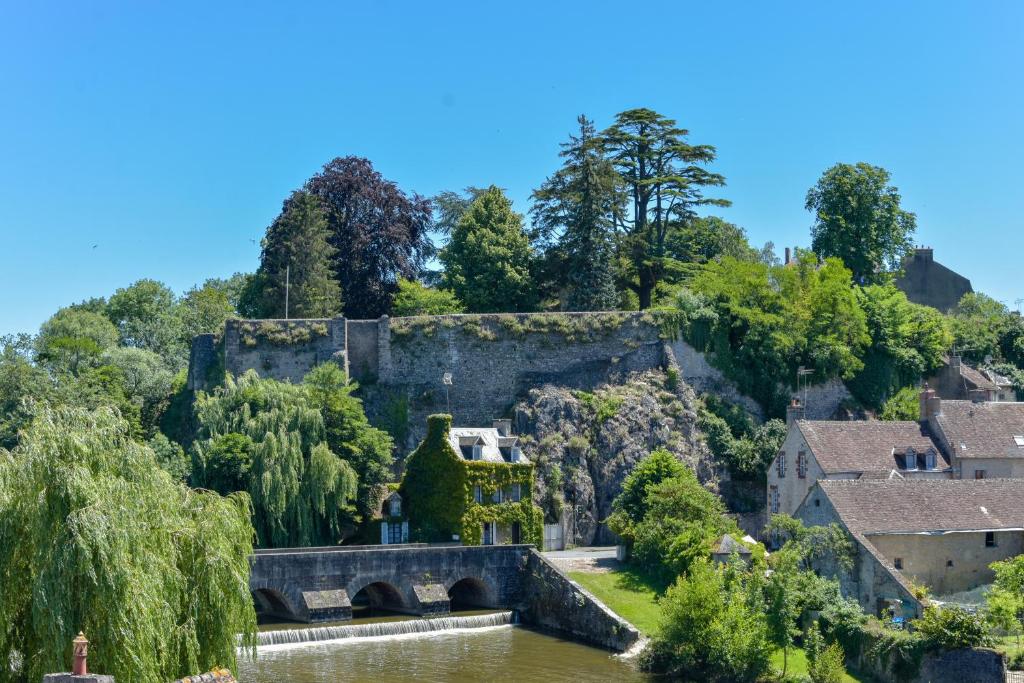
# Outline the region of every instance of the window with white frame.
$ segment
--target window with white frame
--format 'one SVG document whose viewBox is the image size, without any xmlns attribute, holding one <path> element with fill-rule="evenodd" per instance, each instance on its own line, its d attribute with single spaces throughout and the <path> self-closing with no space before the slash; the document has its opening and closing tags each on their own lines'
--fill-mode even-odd
<svg viewBox="0 0 1024 683">
<path fill-rule="evenodd" d="M 483 498 L 482 494 L 482 490 L 479 485 L 475 485 L 473 488 L 474 501 L 477 503 L 482 503 Z"/>
<path fill-rule="evenodd" d="M 772 514 L 777 514 L 780 510 L 780 500 L 778 486 L 774 485 L 770 485 L 769 496 L 770 510 Z"/>
<path fill-rule="evenodd" d="M 518 503 L 521 499 L 521 484 L 517 483 L 511 485 L 511 500 Z"/>
<path fill-rule="evenodd" d="M 937 460 L 935 451 L 930 449 L 926 454 L 925 459 L 926 469 L 931 470 L 936 469 Z"/>
<path fill-rule="evenodd" d="M 391 522 L 387 524 L 388 532 L 388 544 L 400 544 L 402 541 L 402 522 Z"/>
</svg>

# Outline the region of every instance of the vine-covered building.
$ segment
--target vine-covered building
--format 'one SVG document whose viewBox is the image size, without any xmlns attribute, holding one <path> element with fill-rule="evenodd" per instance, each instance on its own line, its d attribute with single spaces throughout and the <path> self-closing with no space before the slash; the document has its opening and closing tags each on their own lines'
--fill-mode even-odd
<svg viewBox="0 0 1024 683">
<path fill-rule="evenodd" d="M 517 446 L 517 438 L 509 434 L 509 421 L 496 421 L 493 428 L 451 428 L 451 415 L 433 415 L 428 418 L 427 436 L 407 459 L 405 472 L 399 491 L 409 530 L 408 540 L 412 542 L 460 542 L 466 545 L 524 543 L 541 544 L 543 531 L 543 513 L 533 502 L 534 468 Z"/>
</svg>

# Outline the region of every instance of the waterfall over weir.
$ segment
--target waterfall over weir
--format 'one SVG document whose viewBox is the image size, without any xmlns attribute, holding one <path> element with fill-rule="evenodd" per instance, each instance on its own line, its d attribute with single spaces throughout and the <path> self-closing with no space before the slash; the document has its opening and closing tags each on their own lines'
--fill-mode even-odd
<svg viewBox="0 0 1024 683">
<path fill-rule="evenodd" d="M 263 646 L 293 644 L 352 638 L 362 638 L 387 636 L 500 626 L 514 623 L 514 611 L 503 611 L 485 615 L 439 617 L 354 625 L 341 625 L 270 631 L 264 631 L 257 634 L 257 646 Z"/>
</svg>

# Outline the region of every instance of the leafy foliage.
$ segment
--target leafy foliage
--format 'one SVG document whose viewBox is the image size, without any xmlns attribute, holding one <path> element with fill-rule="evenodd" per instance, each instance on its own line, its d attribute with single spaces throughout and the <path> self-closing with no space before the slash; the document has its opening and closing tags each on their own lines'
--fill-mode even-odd
<svg viewBox="0 0 1024 683">
<path fill-rule="evenodd" d="M 579 116 L 579 134 L 562 145 L 561 157 L 565 160 L 562 167 L 533 193 L 534 205 L 532 209 L 536 224 L 546 239 L 557 243 L 544 254 L 553 264 L 557 286 L 564 289 L 564 309 L 575 311 L 595 311 L 616 309 L 618 298 L 615 285 L 614 253 L 615 221 L 620 217 L 624 197 L 620 180 L 611 163 L 601 156 L 600 142 L 592 122 L 584 116 Z"/>
<path fill-rule="evenodd" d="M 540 544 L 543 537 L 543 511 L 532 502 L 534 474 L 532 464 L 502 463 L 464 460 L 452 447 L 448 440 L 451 424 L 451 415 L 433 415 L 428 418 L 427 436 L 407 459 L 400 490 L 410 518 L 410 538 L 420 541 L 447 542 L 457 535 L 465 545 L 481 544 L 482 523 L 497 522 L 503 525 L 520 524 L 522 542 Z M 499 490 L 507 494 L 513 486 L 520 486 L 520 501 L 493 502 L 494 496 Z M 480 491 L 483 503 L 476 500 L 475 489 Z"/>
<path fill-rule="evenodd" d="M 260 379 L 252 370 L 236 380 L 228 377 L 224 386 L 209 396 L 201 392 L 196 396 L 195 409 L 200 430 L 199 438 L 194 444 L 194 481 L 199 486 L 224 485 L 220 474 L 237 472 L 252 500 L 254 524 L 259 545 L 267 547 L 326 545 L 338 543 L 355 520 L 351 504 L 357 493 L 357 475 L 350 464 L 331 451 L 327 443 L 324 418 L 305 386 Z M 244 461 L 241 440 L 231 434 L 240 435 L 252 441 L 251 466 L 246 475 L 239 472 Z"/>
<path fill-rule="evenodd" d="M 687 142 L 688 131 L 677 126 L 675 121 L 647 108 L 625 110 L 617 115 L 614 124 L 602 133 L 601 143 L 625 184 L 631 206 L 624 219 L 619 221 L 624 237 L 620 250 L 623 283 L 636 293 L 640 310 L 650 307 L 659 281 L 672 266 L 668 251 L 668 238 L 673 228 L 694 219 L 696 207 L 712 204 L 722 206 L 729 205 L 725 200 L 705 198 L 702 188 L 724 185 L 724 177 L 702 167 L 714 161 L 716 154 L 715 148 L 709 145 L 692 145 Z"/>
<path fill-rule="evenodd" d="M 0 619 L 0 662 L 20 662 L 19 680 L 40 680 L 43 674 L 67 669 L 67 645 L 80 629 L 91 637 L 90 665 L 124 680 L 169 680 L 219 665 L 234 666 L 238 633 L 250 644 L 257 625 L 247 584 L 253 533 L 245 494 L 226 497 L 188 490 L 157 466 L 152 450 L 128 438 L 127 425 L 109 409 L 60 408 L 40 411 L 14 453 L 0 452 Z"/>
<path fill-rule="evenodd" d="M 708 445 L 718 462 L 724 463 L 736 479 L 756 479 L 763 476 L 785 439 L 786 427 L 784 421 L 773 419 L 758 425 L 741 407 L 729 404 L 713 395 L 708 395 L 698 413 L 698 426 L 705 435 Z"/>
<path fill-rule="evenodd" d="M 324 209 L 331 235 L 330 240 L 335 250 L 332 261 L 335 276 L 345 295 L 344 316 L 354 319 L 376 318 L 389 310 L 399 277 L 413 279 L 433 251 L 428 235 L 432 217 L 430 200 L 414 194 L 410 196 L 401 191 L 396 184 L 383 178 L 367 159 L 350 156 L 334 158 L 304 185 L 305 190 L 319 199 Z"/>
<path fill-rule="evenodd" d="M 397 317 L 431 315 L 442 315 L 459 313 L 463 312 L 463 306 L 454 293 L 446 289 L 429 287 L 415 280 L 399 279 L 397 293 L 392 304 L 391 315 Z"/>
<path fill-rule="evenodd" d="M 485 193 L 478 197 L 462 215 L 447 245 L 441 250 L 439 258 L 445 269 L 443 281 L 467 307 L 470 312 L 516 312 L 533 310 L 535 295 L 530 277 L 531 251 L 528 238 L 524 231 L 521 216 L 513 211 L 511 203 L 498 187 L 491 186 Z"/>
<path fill-rule="evenodd" d="M 261 263 L 255 277 L 262 287 L 260 318 L 326 318 L 335 316 L 342 309 L 342 291 L 333 271 L 333 258 L 336 252 L 330 241 L 331 234 L 319 198 L 302 191 L 292 194 L 284 203 L 281 213 L 267 230 L 262 243 Z M 286 316 L 286 294 L 288 307 Z"/>
<path fill-rule="evenodd" d="M 883 281 L 886 271 L 897 270 L 902 258 L 912 245 L 910 239 L 916 228 L 916 215 L 901 208 L 898 189 L 889 184 L 890 174 L 885 169 L 861 162 L 854 165 L 840 163 L 827 170 L 807 195 L 805 208 L 814 213 L 815 222 L 812 228 L 812 250 L 823 257 L 838 257 L 853 273 L 855 281 L 863 284 Z"/>
<path fill-rule="evenodd" d="M 758 609 L 760 588 L 752 575 L 715 567 L 703 559 L 693 564 L 688 574 L 680 577 L 662 598 L 662 622 L 659 631 L 645 652 L 642 663 L 645 669 L 682 679 L 721 682 L 753 682 L 768 672 L 771 649 L 765 615 Z"/>
<path fill-rule="evenodd" d="M 919 391 L 912 387 L 904 387 L 892 396 L 883 404 L 879 415 L 880 419 L 888 421 L 917 421 L 920 415 L 919 398 Z"/>
<path fill-rule="evenodd" d="M 914 627 L 923 639 L 929 649 L 942 650 L 988 646 L 993 644 L 985 618 L 954 605 L 947 605 L 940 607 L 930 605 L 925 608 L 923 616 L 913 622 Z"/>
<path fill-rule="evenodd" d="M 85 368 L 97 366 L 100 355 L 106 350 L 116 345 L 118 341 L 118 330 L 104 315 L 90 311 L 66 308 L 59 311 L 42 325 L 36 341 L 36 350 L 38 357 L 43 363 L 59 372 L 67 372 L 77 376 Z"/>
</svg>

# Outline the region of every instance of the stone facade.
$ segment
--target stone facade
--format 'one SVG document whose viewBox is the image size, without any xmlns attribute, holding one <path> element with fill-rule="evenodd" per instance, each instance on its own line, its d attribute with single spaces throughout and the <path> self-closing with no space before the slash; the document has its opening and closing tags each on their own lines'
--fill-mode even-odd
<svg viewBox="0 0 1024 683">
<path fill-rule="evenodd" d="M 439 412 L 451 413 L 458 424 L 486 424 L 496 416 L 508 414 L 517 399 L 533 388 L 549 384 L 574 389 L 591 390 L 603 384 L 620 383 L 632 373 L 678 365 L 681 380 L 701 392 L 712 392 L 742 406 L 757 418 L 764 418 L 762 407 L 741 392 L 711 364 L 710 359 L 681 339 L 666 340 L 653 313 L 638 312 L 453 315 L 370 320 L 228 320 L 222 338 L 202 334 L 193 341 L 187 387 L 208 390 L 220 367 L 236 377 L 251 368 L 262 376 L 297 382 L 316 365 L 333 359 L 341 364 L 362 386 L 360 394 L 370 418 L 378 425 L 404 419 L 405 433 L 399 451 L 411 450 L 422 436 L 426 415 Z M 840 381 L 807 389 L 808 416 L 830 416 L 849 395 Z M 441 377 L 450 372 L 453 381 L 447 392 Z"/>
<path fill-rule="evenodd" d="M 895 282 L 896 286 L 905 293 L 908 299 L 915 303 L 930 306 L 944 312 L 953 309 L 964 295 L 973 291 L 970 280 L 935 261 L 932 248 L 918 248 L 904 261 L 902 272 Z"/>
</svg>

